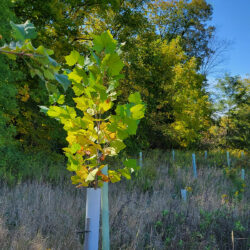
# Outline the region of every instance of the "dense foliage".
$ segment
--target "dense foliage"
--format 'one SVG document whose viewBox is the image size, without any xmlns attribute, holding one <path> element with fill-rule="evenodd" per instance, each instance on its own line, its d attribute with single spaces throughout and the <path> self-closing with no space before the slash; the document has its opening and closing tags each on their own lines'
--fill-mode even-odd
<svg viewBox="0 0 250 250">
<path fill-rule="evenodd" d="M 64 148 L 65 153 L 68 158 L 68 170 L 77 173 L 72 178 L 73 184 L 80 184 L 77 186 L 101 186 L 103 182 L 117 182 L 123 176 L 129 179 L 132 172 L 134 172 L 137 165 L 136 160 L 128 159 L 124 162 L 124 168 L 116 170 L 108 169 L 108 175 L 104 175 L 101 171 L 105 164 L 105 157 L 118 155 L 119 152 L 127 146 L 122 141 L 131 135 L 135 135 L 140 119 L 144 117 L 144 113 L 145 107 L 138 92 L 129 95 L 128 99 L 129 103 L 121 105 L 114 105 L 118 95 L 116 89 L 119 85 L 119 80 L 124 77 L 120 72 L 124 65 L 119 56 L 119 47 L 108 30 L 98 36 L 94 36 L 93 47 L 91 50 L 91 56 L 83 58 L 77 51 L 73 50 L 70 55 L 65 57 L 67 62 L 68 66 L 73 66 L 73 70 L 67 72 L 68 79 L 72 81 L 75 98 L 73 98 L 77 108 L 64 105 L 64 95 L 61 95 L 56 101 L 60 106 L 54 104 L 48 108 L 47 114 L 51 117 L 58 119 L 63 124 L 67 134 L 68 147 Z M 111 110 L 115 106 L 115 110 Z"/>
<path fill-rule="evenodd" d="M 106 176 L 101 171 L 105 164 L 104 160 L 108 156 L 114 156 L 127 146 L 122 141 L 131 135 L 135 135 L 140 119 L 144 117 L 145 107 L 138 92 L 129 95 L 128 104 L 116 105 L 115 111 L 110 110 L 114 107 L 114 102 L 119 94 L 116 89 L 119 85 L 119 80 L 125 76 L 120 74 L 124 64 L 120 58 L 121 50 L 109 31 L 104 32 L 100 35 L 93 36 L 93 46 L 89 48 L 90 56 L 83 57 L 77 51 L 73 50 L 69 55 L 65 57 L 67 65 L 74 69 L 66 69 L 61 73 L 61 65 L 49 56 L 54 54 L 53 50 L 47 49 L 42 45 L 37 48 L 33 47 L 32 43 L 32 39 L 36 37 L 36 33 L 34 25 L 27 21 L 23 24 L 16 24 L 11 22 L 13 36 L 15 40 L 7 44 L 0 48 L 0 52 L 15 61 L 20 56 L 29 67 L 29 70 L 32 77 L 37 76 L 44 82 L 49 94 L 50 107 L 40 106 L 42 112 L 54 118 L 64 125 L 63 127 L 67 134 L 68 147 L 63 148 L 68 159 L 68 170 L 77 173 L 72 178 L 73 184 L 79 184 L 78 186 L 96 187 L 101 186 L 103 182 L 115 182 L 119 181 L 122 175 L 130 180 L 130 174 L 135 171 L 136 165 L 136 160 L 127 159 L 124 163 L 125 168 L 116 170 L 109 170 Z M 59 87 L 56 83 L 59 83 L 63 90 L 67 91 L 68 87 L 71 86 L 75 95 L 74 101 L 76 105 L 76 108 L 64 104 L 66 95 L 61 95 Z"/>
<path fill-rule="evenodd" d="M 226 75 L 223 79 L 218 79 L 217 86 L 217 92 L 215 93 L 214 110 L 215 119 L 214 124 L 210 127 L 209 132 L 205 134 L 204 139 L 209 147 L 234 148 L 242 149 L 247 151 L 250 146 L 249 142 L 250 138 L 249 130 L 250 126 L 249 120 L 250 114 L 250 88 L 249 90 L 250 83 L 250 79 L 248 78 L 243 79 L 238 76 L 234 76 Z"/>
<path fill-rule="evenodd" d="M 0 30 L 2 46 L 11 39 L 10 27 L 10 21 L 24 23 L 27 19 L 36 26 L 38 35 L 34 40 L 33 45 L 38 54 L 47 52 L 49 60 L 53 59 L 60 65 L 64 66 L 57 69 L 59 75 L 63 72 L 65 65 L 65 57 L 73 50 L 78 51 L 82 57 L 90 56 L 89 47 L 93 39 L 93 35 L 97 35 L 108 29 L 123 47 L 121 57 L 125 65 L 122 72 L 124 76 L 118 89 L 121 94 L 117 97 L 120 104 L 125 103 L 130 92 L 139 91 L 142 99 L 147 105 L 145 116 L 138 128 L 138 134 L 125 141 L 129 152 L 133 152 L 148 148 L 203 148 L 215 147 L 248 148 L 249 134 L 248 133 L 249 125 L 247 121 L 249 105 L 249 101 L 239 102 L 243 94 L 237 94 L 237 105 L 225 115 L 214 118 L 213 113 L 217 113 L 217 108 L 213 109 L 213 101 L 206 89 L 207 84 L 206 75 L 201 73 L 203 68 L 215 51 L 209 47 L 209 43 L 214 37 L 215 28 L 208 24 L 213 12 L 212 6 L 204 0 L 158 1 L 143 0 L 107 1 L 101 0 L 91 1 L 52 0 L 54 1 L 3 0 L 1 4 L 1 25 Z M 66 136 L 63 126 L 39 111 L 39 105 L 49 105 L 52 97 L 48 98 L 47 91 L 53 92 L 53 86 L 44 83 L 44 78 L 51 78 L 50 71 L 36 72 L 30 73 L 26 65 L 32 63 L 32 59 L 26 56 L 25 61 L 18 57 L 15 63 L 0 54 L 1 80 L 1 132 L 1 144 L 10 150 L 10 145 L 19 145 L 25 151 L 45 151 L 61 153 L 61 149 L 67 145 Z M 71 106 L 75 105 L 71 98 L 75 95 L 69 88 L 66 93 L 65 104 Z M 234 85 L 229 85 L 228 89 L 239 88 L 245 81 L 245 89 L 249 80 L 236 79 Z M 55 54 L 51 56 L 50 51 L 41 51 L 40 44 L 53 50 Z M 61 92 L 63 88 L 56 79 L 51 80 Z M 37 70 L 39 65 L 30 65 Z"/>
</svg>

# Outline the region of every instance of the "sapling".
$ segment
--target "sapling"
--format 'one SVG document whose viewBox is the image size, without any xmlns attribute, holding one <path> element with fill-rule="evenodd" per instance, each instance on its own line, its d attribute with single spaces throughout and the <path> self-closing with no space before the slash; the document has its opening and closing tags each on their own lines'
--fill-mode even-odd
<svg viewBox="0 0 250 250">
<path fill-rule="evenodd" d="M 104 182 L 119 182 L 122 176 L 128 179 L 131 179 L 131 174 L 137 167 L 136 160 L 128 159 L 124 161 L 124 168 L 115 170 L 109 169 L 107 174 L 102 173 L 105 163 L 105 159 L 109 156 L 115 156 L 127 146 L 122 141 L 131 135 L 135 135 L 140 119 L 144 117 L 145 107 L 138 92 L 131 94 L 128 98 L 129 103 L 125 104 L 115 104 L 118 94 L 116 90 L 119 85 L 119 80 L 124 77 L 120 73 L 124 65 L 120 58 L 117 43 L 113 38 L 110 32 L 106 31 L 99 36 L 94 36 L 93 42 L 93 46 L 90 50 L 90 55 L 84 58 L 76 51 L 72 51 L 70 55 L 66 57 L 67 64 L 72 67 L 71 73 L 66 73 L 70 81 L 72 81 L 72 88 L 76 97 L 73 99 L 76 105 L 76 108 L 61 104 L 49 106 L 47 114 L 51 117 L 58 119 L 64 126 L 64 128 L 67 132 L 68 147 L 64 148 L 65 155 L 68 157 L 68 162 L 67 169 L 75 173 L 72 177 L 72 183 L 77 185 L 77 187 L 86 187 L 96 189 L 100 188 Z M 96 233 L 96 241 L 98 241 L 97 232 Z M 96 203 L 101 203 L 96 198 Z M 94 249 L 90 244 L 89 249 Z M 89 236 L 91 238 L 91 226 Z M 96 217 L 100 216 L 96 213 Z"/>
<path fill-rule="evenodd" d="M 89 50 L 89 55 L 85 57 L 75 50 L 65 57 L 68 69 L 63 72 L 60 64 L 50 57 L 54 52 L 41 46 L 34 48 L 30 40 L 35 36 L 34 26 L 28 22 L 24 24 L 20 25 L 12 24 L 14 31 L 14 36 L 18 42 L 0 47 L 0 52 L 14 59 L 18 56 L 28 58 L 26 62 L 30 69 L 32 76 L 38 75 L 45 83 L 49 92 L 49 98 L 51 105 L 48 107 L 41 106 L 41 110 L 49 116 L 56 119 L 62 124 L 64 129 L 67 133 L 67 138 L 68 146 L 63 148 L 64 152 L 68 159 L 67 169 L 75 174 L 71 178 L 73 184 L 87 188 L 86 223 L 89 227 L 85 235 L 85 249 L 89 249 L 93 250 L 98 249 L 98 242 L 100 207 L 100 188 L 106 182 L 118 182 L 123 177 L 130 179 L 132 174 L 138 167 L 135 159 L 127 159 L 123 162 L 124 168 L 114 170 L 110 169 L 105 173 L 102 170 L 106 164 L 105 161 L 107 157 L 117 156 L 126 146 L 123 141 L 131 135 L 135 135 L 140 119 L 144 117 L 145 107 L 138 92 L 129 95 L 127 104 L 120 104 L 116 103 L 118 92 L 119 80 L 125 76 L 120 73 L 124 65 L 120 57 L 121 50 L 109 31 L 104 32 L 100 35 L 93 35 L 93 43 Z M 66 94 L 61 94 L 55 82 L 58 81 L 65 91 L 70 85 L 75 95 L 73 99 L 75 106 L 70 106 L 65 103 Z"/>
</svg>

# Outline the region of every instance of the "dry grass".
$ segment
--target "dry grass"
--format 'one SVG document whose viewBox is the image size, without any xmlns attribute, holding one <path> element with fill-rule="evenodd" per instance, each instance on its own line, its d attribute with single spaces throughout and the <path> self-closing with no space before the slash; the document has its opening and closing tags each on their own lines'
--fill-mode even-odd
<svg viewBox="0 0 250 250">
<path fill-rule="evenodd" d="M 234 186 L 223 174 L 221 169 L 210 168 L 198 166 L 198 179 L 194 180 L 192 176 L 192 167 L 171 166 L 169 162 L 159 154 L 149 155 L 144 162 L 143 173 L 132 181 L 110 185 L 110 214 L 111 236 L 111 249 L 231 249 L 231 230 L 235 231 L 235 237 L 247 237 L 250 233 L 250 225 L 249 204 L 250 190 L 247 188 L 241 201 L 227 203 L 223 203 L 221 195 L 229 192 Z M 77 190 L 72 186 L 64 184 L 54 186 L 50 184 L 25 182 L 12 188 L 2 185 L 0 192 L 0 245 L 2 250 L 32 250 L 48 249 L 73 250 L 82 249 L 82 239 L 76 231 L 83 231 L 84 225 L 85 201 L 85 190 Z M 190 185 L 193 191 L 189 193 L 187 202 L 182 201 L 180 195 L 180 189 Z M 236 249 L 248 249 L 246 241 L 236 242 Z M 240 230 L 235 225 L 239 221 L 245 230 Z M 248 178 L 245 183 L 250 183 Z"/>
</svg>

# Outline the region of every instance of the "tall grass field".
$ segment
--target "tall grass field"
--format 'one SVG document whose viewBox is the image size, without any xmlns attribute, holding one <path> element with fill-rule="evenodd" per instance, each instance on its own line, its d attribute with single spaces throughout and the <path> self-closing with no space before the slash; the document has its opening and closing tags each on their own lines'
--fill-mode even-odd
<svg viewBox="0 0 250 250">
<path fill-rule="evenodd" d="M 250 201 L 249 178 L 249 160 L 247 155 L 242 156 L 230 154 L 230 166 L 227 166 L 226 152 L 208 152 L 206 160 L 203 152 L 196 152 L 197 178 L 194 178 L 192 162 L 192 152 L 186 152 L 176 151 L 174 161 L 171 152 L 153 150 L 148 152 L 143 152 L 143 166 L 139 172 L 135 173 L 132 179 L 109 185 L 109 195 L 111 243 L 111 249 L 134 249 L 138 250 L 149 249 L 155 250 L 170 249 L 210 250 L 219 249 L 229 249 L 246 250 L 250 248 Z M 78 189 L 71 185 L 69 176 L 63 176 L 63 171 L 58 170 L 58 179 L 42 178 L 20 178 L 14 183 L 1 182 L 0 193 L 0 250 L 77 250 L 83 249 L 84 236 L 85 208 L 86 189 Z M 185 189 L 188 193 L 186 202 L 181 196 L 181 189 Z M 119 166 L 120 159 L 108 163 L 114 167 Z M 241 168 L 245 168 L 245 180 L 241 178 Z M 63 162 L 61 168 L 65 168 Z"/>
</svg>

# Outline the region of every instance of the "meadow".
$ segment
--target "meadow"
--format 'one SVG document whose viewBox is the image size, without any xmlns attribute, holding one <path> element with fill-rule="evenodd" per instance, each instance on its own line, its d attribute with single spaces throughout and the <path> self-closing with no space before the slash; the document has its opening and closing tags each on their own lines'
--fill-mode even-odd
<svg viewBox="0 0 250 250">
<path fill-rule="evenodd" d="M 230 41 L 217 35 L 217 24 L 211 22 L 214 16 L 213 5 L 206 0 L 85 0 L 23 1 L 1 0 L 0 7 L 0 250 L 76 250 L 80 249 L 97 250 L 99 229 L 99 210 L 100 187 L 109 185 L 110 242 L 111 249 L 151 250 L 174 249 L 200 250 L 217 249 L 250 250 L 249 156 L 250 79 L 247 72 L 231 70 L 224 63 L 224 57 L 229 50 Z M 223 5 L 221 15 L 229 8 Z M 103 219 L 108 209 L 102 208 Z M 240 15 L 247 8 L 240 6 Z M 237 4 L 233 8 L 233 17 L 236 13 Z M 218 70 L 219 78 L 212 80 Z M 103 195 L 101 201 L 107 201 L 107 196 Z M 230 26 L 230 34 L 233 38 L 233 30 Z M 107 244 L 105 250 L 109 250 L 109 239 Z M 247 49 L 242 47 L 244 56 Z M 100 239 L 99 250 L 103 246 Z"/>
<path fill-rule="evenodd" d="M 241 250 L 249 249 L 250 245 L 250 191 L 248 187 L 249 177 L 247 168 L 248 158 L 231 157 L 231 168 L 227 167 L 226 153 L 208 152 L 208 158 L 204 160 L 204 152 L 196 152 L 198 179 L 194 178 L 193 173 L 191 152 L 176 151 L 174 162 L 171 153 L 157 150 L 152 150 L 143 154 L 143 166 L 139 172 L 135 173 L 131 180 L 109 185 L 111 249 L 212 249 L 234 249 Z M 71 183 L 67 173 L 57 167 L 58 174 L 56 179 L 49 176 L 30 179 L 24 178 L 8 184 L 4 181 L 1 182 L 0 195 L 0 241 L 1 249 L 30 250 L 51 249 L 70 250 L 83 249 L 85 202 L 86 189 L 76 189 Z M 245 180 L 241 180 L 240 171 L 244 164 L 246 173 Z M 187 201 L 182 200 L 181 189 L 187 189 Z M 108 163 L 114 166 L 119 165 L 120 158 Z M 62 162 L 61 169 L 65 168 Z"/>
</svg>

